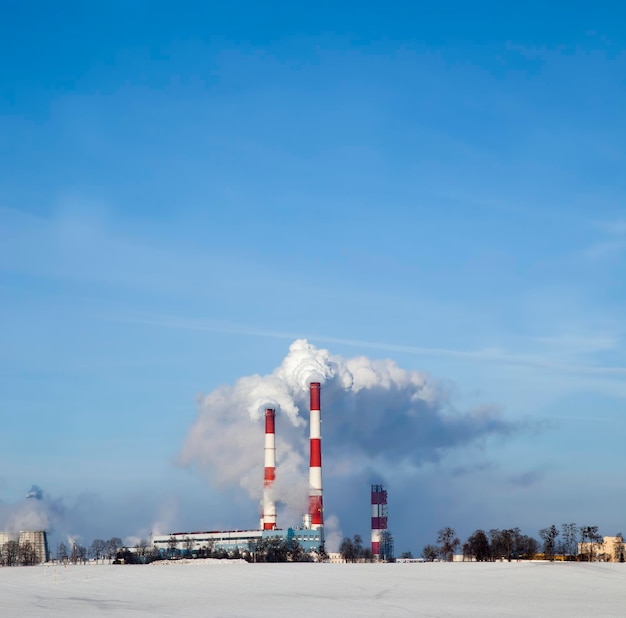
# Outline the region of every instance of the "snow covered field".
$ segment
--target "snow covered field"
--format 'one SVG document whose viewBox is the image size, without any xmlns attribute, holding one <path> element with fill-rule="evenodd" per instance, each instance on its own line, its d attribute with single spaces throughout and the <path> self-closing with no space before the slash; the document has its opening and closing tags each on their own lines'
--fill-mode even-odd
<svg viewBox="0 0 626 618">
<path fill-rule="evenodd" d="M 469 616 L 533 616 L 626 617 L 626 564 L 508 563 L 344 564 L 281 564 L 211 563 L 199 562 L 188 564 L 49 566 L 0 568 L 0 616 L 10 618 L 118 616 L 253 617 L 286 616 L 328 618 L 336 616 L 417 616 L 440 617 Z"/>
</svg>

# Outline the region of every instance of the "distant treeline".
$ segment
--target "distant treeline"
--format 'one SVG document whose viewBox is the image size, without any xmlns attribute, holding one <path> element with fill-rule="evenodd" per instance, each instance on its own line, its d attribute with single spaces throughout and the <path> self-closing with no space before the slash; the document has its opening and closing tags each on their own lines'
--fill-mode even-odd
<svg viewBox="0 0 626 618">
<path fill-rule="evenodd" d="M 454 555 L 460 552 L 465 560 L 485 561 L 508 560 L 507 561 L 540 558 L 554 560 L 557 556 L 562 560 L 597 560 L 624 561 L 624 542 L 621 532 L 614 536 L 610 547 L 611 555 L 603 554 L 606 549 L 603 545 L 603 537 L 598 532 L 598 526 L 578 526 L 574 523 L 565 523 L 559 528 L 554 524 L 539 531 L 540 541 L 522 533 L 519 528 L 503 529 L 477 530 L 470 535 L 464 543 L 460 541 L 453 528 L 447 527 L 439 531 L 436 544 L 426 545 L 422 551 L 422 557 L 428 561 L 440 560 L 451 561 Z M 582 552 L 578 552 L 580 540 Z M 401 557 L 411 557 L 407 553 Z"/>
</svg>

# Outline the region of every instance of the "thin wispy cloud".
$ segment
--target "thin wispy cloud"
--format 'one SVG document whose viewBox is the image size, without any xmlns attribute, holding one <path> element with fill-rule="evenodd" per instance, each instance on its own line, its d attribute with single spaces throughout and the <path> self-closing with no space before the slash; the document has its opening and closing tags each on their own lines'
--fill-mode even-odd
<svg viewBox="0 0 626 618">
<path fill-rule="evenodd" d="M 598 260 L 615 257 L 620 255 L 626 251 L 626 220 L 618 219 L 619 220 L 599 222 L 595 224 L 595 228 L 603 233 L 604 238 L 588 247 L 583 253 L 584 258 L 590 260 Z"/>
<path fill-rule="evenodd" d="M 528 338 L 532 341 L 546 345 L 556 350 L 561 350 L 568 353 L 586 354 L 601 351 L 616 350 L 620 344 L 620 338 L 616 335 L 601 335 L 599 334 L 586 336 L 582 335 L 568 335 L 556 336 L 534 337 Z"/>
<path fill-rule="evenodd" d="M 514 476 L 510 477 L 509 482 L 513 485 L 520 487 L 530 487 L 542 482 L 546 477 L 545 471 L 541 470 L 530 470 Z"/>
<path fill-rule="evenodd" d="M 385 352 L 400 353 L 429 357 L 445 357 L 475 362 L 495 363 L 549 370 L 556 373 L 577 374 L 610 377 L 619 377 L 626 376 L 626 367 L 618 366 L 599 366 L 570 364 L 539 355 L 516 354 L 495 348 L 472 350 L 426 347 L 336 337 L 322 334 L 284 332 L 273 330 L 256 329 L 235 324 L 182 316 L 154 314 L 100 316 L 106 319 L 136 323 L 166 328 L 187 330 L 288 340 L 304 336 L 314 341 L 363 348 Z"/>
<path fill-rule="evenodd" d="M 593 260 L 597 260 L 614 257 L 619 255 L 626 251 L 626 239 L 622 240 L 609 240 L 595 244 L 586 249 L 583 255 L 586 259 Z"/>
</svg>

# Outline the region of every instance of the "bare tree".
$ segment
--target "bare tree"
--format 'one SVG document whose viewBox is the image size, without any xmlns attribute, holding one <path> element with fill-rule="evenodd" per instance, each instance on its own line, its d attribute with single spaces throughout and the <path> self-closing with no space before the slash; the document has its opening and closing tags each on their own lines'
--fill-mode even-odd
<svg viewBox="0 0 626 618">
<path fill-rule="evenodd" d="M 562 541 L 562 549 L 564 554 L 570 559 L 576 554 L 576 540 L 578 529 L 577 525 L 574 523 L 564 523 L 561 525 Z"/>
<path fill-rule="evenodd" d="M 88 553 L 87 547 L 84 546 L 77 543 L 76 548 L 77 561 L 83 564 L 87 563 Z"/>
<path fill-rule="evenodd" d="M 452 561 L 455 550 L 459 547 L 460 541 L 456 536 L 455 530 L 450 527 L 446 527 L 439 530 L 437 542 L 439 545 L 439 553 L 442 558 L 447 561 Z"/>
<path fill-rule="evenodd" d="M 20 547 L 18 542 L 14 540 L 6 542 L 2 548 L 2 563 L 7 566 L 13 566 L 17 564 L 19 560 L 20 554 Z"/>
<path fill-rule="evenodd" d="M 550 561 L 554 561 L 556 543 L 556 539 L 559 534 L 559 531 L 554 524 L 549 527 L 543 529 L 538 532 L 543 541 L 543 550 L 545 555 Z"/>
<path fill-rule="evenodd" d="M 363 547 L 362 538 L 359 534 L 355 534 L 353 538 L 353 540 L 355 551 L 357 558 L 361 558 L 362 557 Z"/>
<path fill-rule="evenodd" d="M 20 544 L 19 549 L 19 560 L 22 565 L 29 566 L 36 564 L 38 562 L 38 558 L 35 546 L 32 542 L 27 540 Z"/>
<path fill-rule="evenodd" d="M 519 556 L 528 559 L 533 559 L 538 551 L 539 546 L 538 542 L 535 538 L 525 535 L 521 535 L 519 543 Z"/>
<path fill-rule="evenodd" d="M 515 528 L 511 529 L 505 529 L 500 532 L 500 540 L 503 551 L 503 557 L 510 562 L 512 558 L 517 555 L 517 548 L 518 540 L 520 536 L 520 532 L 519 528 Z"/>
<path fill-rule="evenodd" d="M 304 551 L 299 543 L 294 539 L 287 539 L 276 536 L 277 537 L 266 537 L 256 542 L 255 557 L 255 562 L 285 562 L 310 561 L 310 555 Z M 225 557 L 229 557 L 227 553 Z"/>
<path fill-rule="evenodd" d="M 148 548 L 148 543 L 146 539 L 141 539 L 137 545 L 136 546 L 137 551 L 137 555 L 143 558 L 145 558 L 148 554 L 149 553 Z"/>
<path fill-rule="evenodd" d="M 213 540 L 208 540 L 205 546 L 206 557 L 212 557 L 215 550 L 215 541 Z"/>
<path fill-rule="evenodd" d="M 101 539 L 95 539 L 92 543 L 90 549 L 92 557 L 98 562 L 100 559 L 105 557 L 106 547 L 106 542 Z"/>
<path fill-rule="evenodd" d="M 392 534 L 387 529 L 381 533 L 380 537 L 379 552 L 380 560 L 387 562 L 391 562 L 394 561 L 394 540 Z M 364 552 L 371 551 L 366 548 Z"/>
<path fill-rule="evenodd" d="M 339 552 L 345 562 L 354 562 L 354 547 L 353 543 L 351 539 L 346 536 L 342 541 L 339 548 Z"/>
<path fill-rule="evenodd" d="M 598 532 L 598 526 L 581 526 L 580 531 L 583 551 L 582 558 L 590 562 L 594 560 L 594 544 L 598 544 L 599 541 L 602 541 L 602 537 Z"/>
<path fill-rule="evenodd" d="M 340 546 L 340 553 L 343 559 L 347 562 L 356 562 L 364 558 L 363 551 L 362 540 L 361 536 L 357 534 L 352 539 L 348 538 L 344 538 Z"/>
<path fill-rule="evenodd" d="M 177 549 L 177 542 L 176 538 L 172 535 L 171 535 L 168 540 L 168 558 L 171 559 L 175 556 Z"/>
<path fill-rule="evenodd" d="M 78 555 L 77 544 L 73 543 L 70 557 L 70 561 L 74 564 L 76 564 L 78 560 Z"/>
<path fill-rule="evenodd" d="M 439 553 L 439 549 L 437 546 L 428 544 L 423 548 L 422 552 L 422 556 L 425 560 L 430 561 L 435 561 Z"/>
<path fill-rule="evenodd" d="M 65 543 L 61 542 L 58 547 L 57 552 L 57 559 L 62 562 L 67 562 L 69 554 L 68 553 L 68 549 Z"/>
<path fill-rule="evenodd" d="M 477 561 L 488 561 L 491 557 L 490 545 L 486 533 L 480 529 L 474 532 L 468 539 L 465 545 L 467 555 L 474 558 Z"/>
<path fill-rule="evenodd" d="M 123 545 L 122 540 L 118 537 L 113 537 L 106 542 L 106 553 L 109 560 L 115 559 L 117 552 Z"/>
<path fill-rule="evenodd" d="M 500 529 L 489 529 L 489 535 L 491 556 L 492 560 L 503 559 L 505 551 L 502 541 Z"/>
<path fill-rule="evenodd" d="M 145 559 L 146 563 L 150 563 L 154 561 L 161 560 L 162 556 L 159 550 L 156 546 L 152 546 L 148 545 L 145 551 Z"/>
<path fill-rule="evenodd" d="M 192 556 L 193 541 L 191 537 L 190 536 L 186 536 L 184 540 L 185 555 L 187 558 L 191 558 Z"/>
</svg>

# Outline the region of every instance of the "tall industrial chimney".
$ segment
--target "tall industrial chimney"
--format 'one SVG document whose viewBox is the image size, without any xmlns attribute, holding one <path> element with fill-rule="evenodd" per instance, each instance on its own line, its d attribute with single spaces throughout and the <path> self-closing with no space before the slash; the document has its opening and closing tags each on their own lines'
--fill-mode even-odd
<svg viewBox="0 0 626 618">
<path fill-rule="evenodd" d="M 321 441 L 320 382 L 312 382 L 310 385 L 310 459 L 309 482 L 309 513 L 312 529 L 323 529 L 323 513 L 322 480 Z"/>
<path fill-rule="evenodd" d="M 388 559 L 389 548 L 385 547 L 381 547 L 381 540 L 385 546 L 388 542 L 388 535 L 383 534 L 387 532 L 388 524 L 387 492 L 382 485 L 371 485 L 371 549 L 376 559 Z"/>
<path fill-rule="evenodd" d="M 261 528 L 264 530 L 272 530 L 276 529 L 276 505 L 273 490 L 273 485 L 275 478 L 275 409 L 266 409 L 265 414 L 264 472 L 263 512 L 261 518 Z"/>
</svg>

